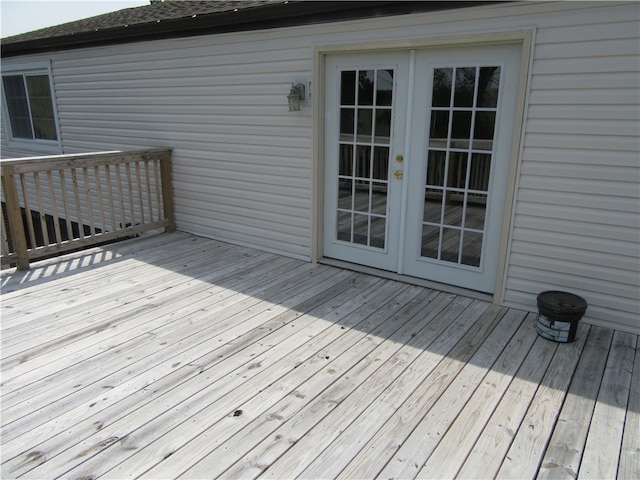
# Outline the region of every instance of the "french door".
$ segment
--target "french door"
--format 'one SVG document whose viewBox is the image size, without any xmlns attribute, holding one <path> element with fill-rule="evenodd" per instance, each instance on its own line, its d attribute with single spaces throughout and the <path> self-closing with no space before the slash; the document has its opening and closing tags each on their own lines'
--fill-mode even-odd
<svg viewBox="0 0 640 480">
<path fill-rule="evenodd" d="M 483 46 L 327 56 L 325 68 L 325 98 L 324 221 L 323 256 L 485 292 L 494 292 L 502 227 L 519 76 L 520 50 L 516 45 Z"/>
</svg>

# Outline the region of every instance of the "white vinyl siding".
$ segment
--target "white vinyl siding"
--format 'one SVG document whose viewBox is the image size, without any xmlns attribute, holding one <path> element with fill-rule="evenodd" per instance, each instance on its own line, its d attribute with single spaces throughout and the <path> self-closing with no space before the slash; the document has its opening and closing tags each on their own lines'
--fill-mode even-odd
<svg viewBox="0 0 640 480">
<path fill-rule="evenodd" d="M 309 260 L 312 242 L 312 103 L 305 101 L 300 112 L 288 112 L 286 96 L 292 83 L 312 80 L 312 48 L 317 45 L 409 43 L 440 36 L 536 29 L 523 138 L 501 301 L 508 305 L 534 310 L 536 294 L 546 289 L 562 289 L 581 295 L 590 303 L 585 321 L 640 333 L 639 278 L 639 189 L 640 175 L 638 139 L 639 85 L 639 5 L 634 2 L 516 2 L 429 13 L 120 45 L 58 52 L 36 58 L 51 59 L 58 105 L 61 138 L 65 153 L 160 146 L 173 146 L 175 199 L 178 229 Z M 7 149 L 3 138 L 3 157 L 26 152 Z"/>
</svg>

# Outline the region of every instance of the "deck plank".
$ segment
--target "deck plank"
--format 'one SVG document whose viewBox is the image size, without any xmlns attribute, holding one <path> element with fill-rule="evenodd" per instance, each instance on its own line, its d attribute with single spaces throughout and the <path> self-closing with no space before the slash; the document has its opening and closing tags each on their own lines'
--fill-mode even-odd
<svg viewBox="0 0 640 480">
<path fill-rule="evenodd" d="M 592 419 L 584 450 L 583 459 L 578 472 L 578 478 L 615 478 L 617 474 L 624 425 L 630 389 L 637 337 L 632 335 L 619 332 L 615 332 L 594 410 Z"/>
<path fill-rule="evenodd" d="M 393 476 L 427 478 L 531 478 L 606 477 L 635 478 L 639 477 L 640 360 L 637 336 L 580 324 L 576 343 L 556 344 L 538 336 L 532 326 L 535 315 L 473 299 L 323 265 L 312 264 L 177 232 L 133 239 L 34 263 L 30 272 L 2 271 L 2 384 L 2 420 L 1 453 L 3 478 L 368 478 Z"/>
</svg>

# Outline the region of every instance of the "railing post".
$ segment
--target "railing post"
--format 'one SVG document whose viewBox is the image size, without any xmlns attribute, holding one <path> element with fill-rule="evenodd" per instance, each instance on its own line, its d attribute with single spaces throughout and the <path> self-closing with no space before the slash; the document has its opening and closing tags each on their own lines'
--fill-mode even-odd
<svg viewBox="0 0 640 480">
<path fill-rule="evenodd" d="M 174 210 L 172 183 L 171 150 L 168 150 L 162 154 L 161 163 L 161 181 L 162 189 L 163 209 L 164 215 L 167 221 L 165 232 L 174 232 L 176 229 L 176 224 Z"/>
<path fill-rule="evenodd" d="M 17 266 L 18 270 L 30 270 L 26 239 L 15 180 L 14 166 L 10 165 L 2 165 L 2 182 L 7 210 L 7 215 L 12 242 L 17 256 Z"/>
</svg>

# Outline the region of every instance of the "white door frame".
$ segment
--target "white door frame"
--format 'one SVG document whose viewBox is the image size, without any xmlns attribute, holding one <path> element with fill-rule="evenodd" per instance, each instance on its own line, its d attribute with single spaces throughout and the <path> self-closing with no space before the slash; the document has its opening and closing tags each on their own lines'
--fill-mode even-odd
<svg viewBox="0 0 640 480">
<path fill-rule="evenodd" d="M 514 211 L 514 203 L 522 152 L 522 141 L 526 111 L 535 33 L 535 29 L 439 36 L 419 39 L 414 38 L 389 41 L 383 43 L 378 40 L 362 43 L 323 45 L 313 45 L 313 76 L 314 94 L 312 98 L 313 110 L 312 214 L 311 261 L 320 262 L 323 258 L 323 230 L 324 160 L 325 59 L 326 55 L 353 52 L 380 52 L 394 50 L 410 50 L 418 48 L 445 46 L 471 46 L 501 44 L 518 44 L 521 48 L 521 60 L 514 128 L 512 136 L 510 157 L 501 236 L 493 301 L 499 304 L 504 302 L 504 284 Z M 459 291 L 455 286 L 451 289 Z"/>
</svg>

